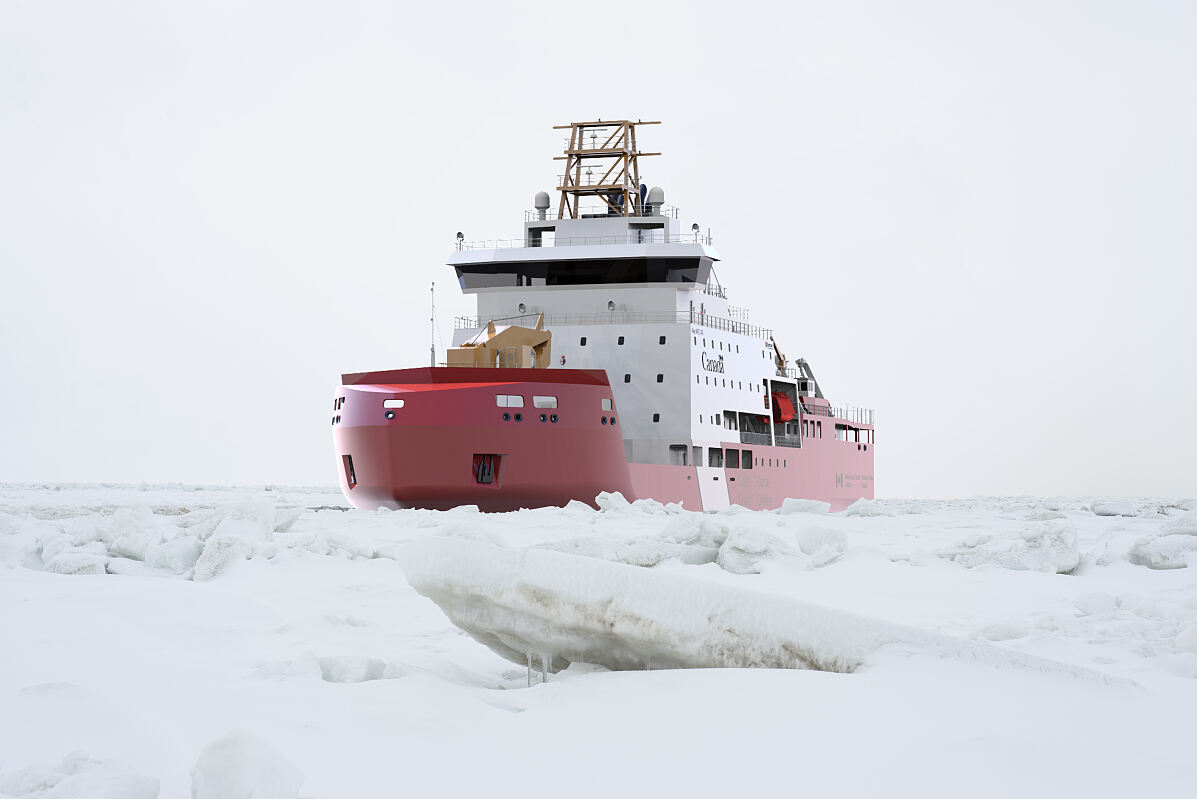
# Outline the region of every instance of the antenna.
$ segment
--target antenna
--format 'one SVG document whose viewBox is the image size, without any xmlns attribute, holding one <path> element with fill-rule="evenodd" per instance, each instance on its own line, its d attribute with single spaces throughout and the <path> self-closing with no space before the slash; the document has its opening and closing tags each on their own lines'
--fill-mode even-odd
<svg viewBox="0 0 1197 799">
<path fill-rule="evenodd" d="M 431 301 L 430 332 L 430 367 L 436 367 L 435 352 L 436 326 L 435 293 L 435 282 L 432 282 L 430 291 Z"/>
</svg>

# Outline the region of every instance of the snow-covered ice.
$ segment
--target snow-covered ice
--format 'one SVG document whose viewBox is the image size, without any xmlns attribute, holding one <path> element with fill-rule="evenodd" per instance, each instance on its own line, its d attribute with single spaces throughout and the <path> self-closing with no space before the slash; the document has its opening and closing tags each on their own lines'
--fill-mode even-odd
<svg viewBox="0 0 1197 799">
<path fill-rule="evenodd" d="M 489 516 L 469 507 L 448 512 L 347 510 L 337 489 L 5 484 L 0 498 L 0 796 L 198 796 L 200 790 L 311 797 L 516 795 L 546 788 L 584 797 L 625 793 L 698 796 L 811 792 L 835 795 L 1040 795 L 1078 796 L 1179 795 L 1192 789 L 1191 721 L 1197 713 L 1197 506 L 1184 498 L 980 498 L 946 501 L 875 500 L 836 514 L 802 502 L 771 514 L 734 509 L 713 515 L 604 495 L 597 511 L 583 504 Z M 541 609 L 514 589 L 514 646 L 505 659 L 460 629 L 403 576 L 421 562 L 429 580 L 458 590 L 471 613 L 496 615 L 486 591 L 504 591 L 501 577 L 549 591 Z M 620 646 L 561 646 L 560 621 L 603 605 Z M 827 671 L 660 667 L 721 664 L 801 665 L 763 656 L 782 639 L 798 639 Z M 524 648 L 537 650 L 561 670 L 529 688 Z M 653 666 L 653 670 L 608 671 L 609 666 Z"/>
</svg>

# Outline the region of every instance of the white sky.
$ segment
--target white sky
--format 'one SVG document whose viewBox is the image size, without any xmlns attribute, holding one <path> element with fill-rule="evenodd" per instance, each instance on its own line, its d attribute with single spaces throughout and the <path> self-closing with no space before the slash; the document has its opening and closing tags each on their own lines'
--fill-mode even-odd
<svg viewBox="0 0 1197 799">
<path fill-rule="evenodd" d="M 784 352 L 809 359 L 830 398 L 878 409 L 878 495 L 1197 494 L 1197 146 L 1197 4 L 1181 2 L 833 3 L 539 3 L 69 2 L 4 0 L 0 11 L 0 480 L 332 484 L 336 478 L 328 418 L 340 372 L 425 365 L 428 355 L 428 283 L 437 280 L 442 341 L 449 341 L 453 316 L 473 311 L 444 263 L 458 229 L 469 238 L 515 237 L 536 190 L 551 190 L 560 136 L 550 126 L 593 117 L 660 119 L 641 144 L 666 155 L 646 162 L 646 180 L 714 235 L 731 301 L 774 330 Z"/>
</svg>

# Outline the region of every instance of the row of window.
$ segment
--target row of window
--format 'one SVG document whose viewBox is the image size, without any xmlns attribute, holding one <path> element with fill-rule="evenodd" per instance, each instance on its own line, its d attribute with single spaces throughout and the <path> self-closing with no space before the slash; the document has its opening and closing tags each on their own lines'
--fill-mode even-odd
<svg viewBox="0 0 1197 799">
<path fill-rule="evenodd" d="M 711 447 L 707 449 L 706 464 L 711 467 L 720 468 L 735 468 L 752 469 L 755 465 L 773 467 L 776 459 L 776 466 L 785 468 L 789 459 L 779 458 L 755 458 L 751 449 Z M 704 462 L 702 446 L 669 445 L 670 464 L 685 466 L 693 465 L 698 466 Z"/>
<path fill-rule="evenodd" d="M 720 351 L 724 351 L 724 342 L 711 339 L 710 345 L 713 349 L 717 343 Z M 726 346 L 726 352 L 732 352 L 733 345 L 729 343 Z M 702 347 L 705 349 L 708 345 L 705 336 L 702 340 Z M 738 344 L 734 346 L 736 354 L 740 353 L 740 348 Z M 693 339 L 694 345 L 697 346 L 698 342 L 698 337 L 694 335 Z"/>
<path fill-rule="evenodd" d="M 496 394 L 496 407 L 503 407 L 520 408 L 524 407 L 524 397 L 521 395 L 514 395 Z M 533 395 L 533 406 L 536 408 L 557 408 L 559 403 L 556 396 L 545 396 Z"/>
<path fill-rule="evenodd" d="M 588 340 L 588 336 L 581 336 L 579 342 L 579 346 L 587 346 Z M 625 336 L 620 335 L 617 339 L 617 345 L 622 346 L 625 344 Z M 659 336 L 659 345 L 666 345 L 666 336 Z"/>
<path fill-rule="evenodd" d="M 743 390 L 743 383 L 734 379 L 730 380 L 730 386 L 728 379 L 716 377 L 713 381 L 709 375 L 696 375 L 696 384 L 703 385 L 705 379 L 705 385 L 713 385 L 717 387 L 721 387 Z M 762 390 L 760 385 L 749 383 L 749 390 L 757 394 Z"/>
</svg>

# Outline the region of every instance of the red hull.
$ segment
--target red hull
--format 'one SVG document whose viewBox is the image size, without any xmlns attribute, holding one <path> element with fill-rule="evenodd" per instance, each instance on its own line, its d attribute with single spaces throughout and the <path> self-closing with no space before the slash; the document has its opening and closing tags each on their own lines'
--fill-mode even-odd
<svg viewBox="0 0 1197 799">
<path fill-rule="evenodd" d="M 605 372 L 584 370 L 537 370 L 532 381 L 528 369 L 423 368 L 345 376 L 345 401 L 334 420 L 334 441 L 341 465 L 341 487 L 355 508 L 402 507 L 443 509 L 472 504 L 484 511 L 507 511 L 527 507 L 562 506 L 575 498 L 590 504 L 602 490 L 633 494 L 616 411 L 603 411 L 601 401 L 613 399 Z M 500 456 L 491 483 L 479 482 L 476 456 Z M 506 391 L 526 397 L 525 407 L 497 407 L 496 396 Z M 533 408 L 532 396 L 556 397 L 557 408 Z M 402 399 L 403 407 L 394 410 L 394 419 L 386 419 L 383 402 Z"/>
<path fill-rule="evenodd" d="M 490 512 L 566 504 L 574 499 L 594 506 L 598 493 L 619 491 L 629 500 L 644 498 L 680 503 L 690 510 L 715 509 L 734 504 L 753 509 L 775 509 L 788 497 L 820 499 L 839 511 L 861 497 L 873 498 L 873 444 L 824 438 L 804 439 L 801 449 L 723 441 L 723 449 L 740 449 L 743 461 L 751 452 L 752 468 L 713 468 L 626 462 L 617 409 L 604 411 L 603 400 L 614 400 L 606 375 L 602 370 L 441 368 L 396 370 L 344 376 L 343 399 L 334 417 L 334 437 L 343 492 L 355 507 L 369 509 L 380 507 L 446 509 L 471 504 Z M 524 407 L 498 407 L 496 395 L 523 396 Z M 480 480 L 479 465 L 482 459 L 494 459 L 490 482 Z M 556 397 L 557 408 L 535 408 L 533 396 Z M 383 402 L 403 400 L 388 420 Z"/>
</svg>

